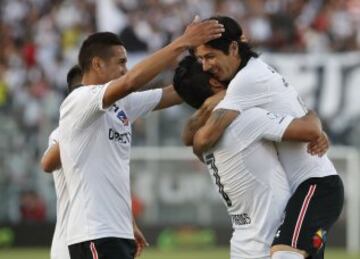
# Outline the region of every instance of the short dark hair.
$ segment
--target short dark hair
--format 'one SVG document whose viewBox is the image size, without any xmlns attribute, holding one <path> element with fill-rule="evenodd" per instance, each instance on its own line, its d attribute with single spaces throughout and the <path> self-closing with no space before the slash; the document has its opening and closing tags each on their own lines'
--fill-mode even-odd
<svg viewBox="0 0 360 259">
<path fill-rule="evenodd" d="M 175 71 L 173 81 L 174 89 L 183 100 L 188 104 L 194 108 L 198 109 L 203 104 L 206 99 L 214 94 L 210 87 L 209 82 L 211 76 L 208 72 L 204 72 L 200 63 L 192 56 L 185 56 L 179 63 Z"/>
<path fill-rule="evenodd" d="M 259 56 L 254 50 L 253 52 L 251 45 L 247 42 L 240 40 L 243 35 L 243 31 L 241 27 L 237 21 L 230 17 L 226 16 L 213 16 L 204 20 L 215 20 L 219 23 L 224 25 L 225 32 L 224 30 L 221 37 L 210 41 L 204 44 L 212 48 L 220 50 L 226 54 L 228 54 L 230 45 L 233 41 L 237 42 L 239 47 L 239 54 L 241 61 L 240 68 L 244 67 L 247 63 L 250 58 Z"/>
<path fill-rule="evenodd" d="M 79 52 L 78 60 L 80 68 L 84 72 L 88 71 L 91 65 L 92 59 L 97 56 L 106 59 L 112 55 L 112 51 L 111 47 L 121 45 L 119 46 L 124 46 L 123 42 L 120 39 L 116 34 L 109 32 L 99 32 L 92 34 L 83 42 Z"/>
<path fill-rule="evenodd" d="M 72 92 L 75 89 L 80 86 L 81 86 L 82 74 L 82 73 L 81 69 L 79 65 L 75 65 L 68 71 L 67 76 L 67 81 L 68 93 Z"/>
</svg>

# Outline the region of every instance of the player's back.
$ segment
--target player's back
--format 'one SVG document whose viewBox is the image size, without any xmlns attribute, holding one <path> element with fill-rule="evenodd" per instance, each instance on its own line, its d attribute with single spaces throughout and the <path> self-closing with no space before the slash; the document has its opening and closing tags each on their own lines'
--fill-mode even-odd
<svg viewBox="0 0 360 259">
<path fill-rule="evenodd" d="M 264 257 L 268 256 L 270 245 L 276 230 L 280 223 L 285 206 L 290 195 L 287 179 L 284 171 L 277 157 L 276 151 L 273 143 L 269 141 L 261 140 L 262 134 L 258 129 L 253 127 L 253 122 L 257 115 L 254 109 L 250 109 L 237 118 L 232 123 L 226 130 L 221 139 L 212 150 L 206 153 L 204 157 L 209 168 L 209 172 L 215 184 L 227 207 L 235 231 L 232 240 L 232 245 L 239 244 L 243 247 L 238 247 L 239 253 L 244 257 L 259 256 Z M 264 252 L 259 255 L 259 251 Z"/>
<path fill-rule="evenodd" d="M 230 84 L 224 101 L 220 103 L 219 108 L 230 108 L 240 110 L 245 110 L 255 106 L 283 115 L 287 114 L 296 117 L 304 116 L 307 111 L 305 106 L 294 87 L 289 84 L 281 75 L 259 58 L 251 58 L 247 66 L 241 69 Z M 279 159 L 287 174 L 292 191 L 294 191 L 301 182 L 312 177 L 323 177 L 329 175 L 336 174 L 336 171 L 332 163 L 326 155 L 319 157 L 310 155 L 307 151 L 306 143 L 286 142 L 276 144 L 279 155 Z"/>
</svg>

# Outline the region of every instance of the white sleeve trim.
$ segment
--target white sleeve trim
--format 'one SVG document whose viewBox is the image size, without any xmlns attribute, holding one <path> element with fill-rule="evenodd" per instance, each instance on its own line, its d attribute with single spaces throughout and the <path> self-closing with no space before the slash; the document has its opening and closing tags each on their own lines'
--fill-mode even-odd
<svg viewBox="0 0 360 259">
<path fill-rule="evenodd" d="M 105 108 L 104 106 L 103 108 L 103 100 L 106 89 L 107 89 L 112 81 L 109 82 L 103 85 L 102 89 L 101 90 L 99 101 L 100 103 L 99 102 L 99 107 L 100 111 L 106 111 L 111 105 L 110 106 Z"/>
<path fill-rule="evenodd" d="M 295 117 L 288 115 L 287 115 L 280 120 L 283 120 L 278 123 L 282 126 L 280 133 L 279 131 L 279 135 L 278 135 L 276 140 L 274 141 L 279 142 L 281 142 L 284 134 L 286 130 L 290 124 L 295 118 Z"/>
<path fill-rule="evenodd" d="M 217 105 L 214 109 L 214 111 L 220 109 L 234 110 L 240 112 L 240 113 L 244 110 L 237 104 L 232 102 L 228 102 L 223 100 L 224 101 L 222 101 L 218 104 Z"/>
</svg>

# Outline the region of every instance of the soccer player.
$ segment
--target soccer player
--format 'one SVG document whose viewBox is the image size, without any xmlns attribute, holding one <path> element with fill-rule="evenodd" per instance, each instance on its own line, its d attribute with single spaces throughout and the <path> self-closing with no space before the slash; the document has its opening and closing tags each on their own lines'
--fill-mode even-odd
<svg viewBox="0 0 360 259">
<path fill-rule="evenodd" d="M 297 117 L 303 116 L 307 110 L 294 88 L 278 73 L 272 68 L 261 60 L 248 43 L 241 40 L 242 30 L 238 23 L 229 17 L 220 16 L 211 18 L 224 25 L 225 33 L 219 38 L 195 48 L 193 52 L 201 62 L 204 70 L 208 72 L 221 81 L 230 82 L 224 100 L 215 108 L 206 124 L 195 134 L 193 148 L 195 153 L 201 154 L 213 146 L 221 136 L 227 127 L 239 114 L 251 107 L 260 107 L 283 115 L 287 114 Z M 342 182 L 333 165 L 326 155 L 318 157 L 308 153 L 317 153 L 317 149 L 327 145 L 326 137 L 323 133 L 319 138 L 308 145 L 301 143 L 283 142 L 276 145 L 280 161 L 283 166 L 288 177 L 292 195 L 286 207 L 286 217 L 273 242 L 272 251 L 274 259 L 323 258 L 327 232 L 338 218 L 343 207 L 344 193 Z"/>
<path fill-rule="evenodd" d="M 184 34 L 128 71 L 126 67 L 126 50 L 119 38 L 114 34 L 106 32 L 92 34 L 82 44 L 79 54 L 79 64 L 83 72 L 82 87 L 75 90 L 65 99 L 60 108 L 59 137 L 61 160 L 70 198 L 70 205 L 67 233 L 67 241 L 72 259 L 99 258 L 119 258 L 126 259 L 133 258 L 135 253 L 134 230 L 136 240 L 138 239 L 136 229 L 134 229 L 131 210 L 129 164 L 131 140 L 131 124 L 138 117 L 146 114 L 150 111 L 167 107 L 176 104 L 181 101 L 172 87 L 133 93 L 143 86 L 169 65 L 178 56 L 189 47 L 195 47 L 220 36 L 224 29 L 215 21 L 208 21 L 189 25 Z"/>
<path fill-rule="evenodd" d="M 66 231 L 69 207 L 70 203 L 67 189 L 65 179 L 61 165 L 59 145 L 58 128 L 55 128 L 49 136 L 49 145 L 41 160 L 41 166 L 44 171 L 52 174 L 54 182 L 57 201 L 56 208 L 56 224 L 51 246 L 50 255 L 50 259 L 70 259 L 68 248 L 66 241 Z M 79 66 L 75 64 L 69 71 L 67 75 L 68 92 L 70 92 L 81 85 L 82 73 Z"/>
<path fill-rule="evenodd" d="M 207 165 L 219 192 L 224 201 L 232 221 L 234 231 L 231 240 L 231 259 L 259 258 L 270 258 L 270 247 L 276 231 L 280 224 L 284 210 L 290 196 L 289 187 L 285 173 L 278 159 L 276 149 L 271 141 L 289 140 L 302 141 L 309 141 L 317 137 L 321 131 L 321 125 L 317 117 L 311 113 L 301 118 L 297 119 L 289 115 L 281 116 L 259 108 L 252 108 L 245 111 L 232 122 L 216 145 L 203 154 L 204 161 Z M 183 59 L 176 70 L 174 78 L 174 86 L 179 95 L 190 105 L 199 110 L 193 115 L 193 121 L 200 121 L 209 118 L 203 108 L 218 102 L 222 95 L 217 94 L 225 89 L 224 85 L 202 70 L 201 66 L 194 57 L 188 56 Z M 184 134 L 186 144 L 187 135 L 192 135 L 192 129 L 187 125 Z"/>
</svg>

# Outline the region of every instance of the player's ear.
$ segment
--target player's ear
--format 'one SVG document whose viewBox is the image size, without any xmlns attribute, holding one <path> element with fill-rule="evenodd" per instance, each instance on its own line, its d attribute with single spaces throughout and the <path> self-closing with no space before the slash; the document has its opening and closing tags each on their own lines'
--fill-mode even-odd
<svg viewBox="0 0 360 259">
<path fill-rule="evenodd" d="M 103 60 L 99 57 L 95 56 L 94 58 L 93 56 L 91 63 L 92 67 L 96 72 L 97 70 L 97 72 L 102 70 L 104 66 L 105 65 Z"/>
<path fill-rule="evenodd" d="M 224 90 L 225 88 L 224 84 L 216 79 L 214 78 L 210 78 L 209 81 L 209 83 L 212 89 L 215 90 Z"/>
</svg>

